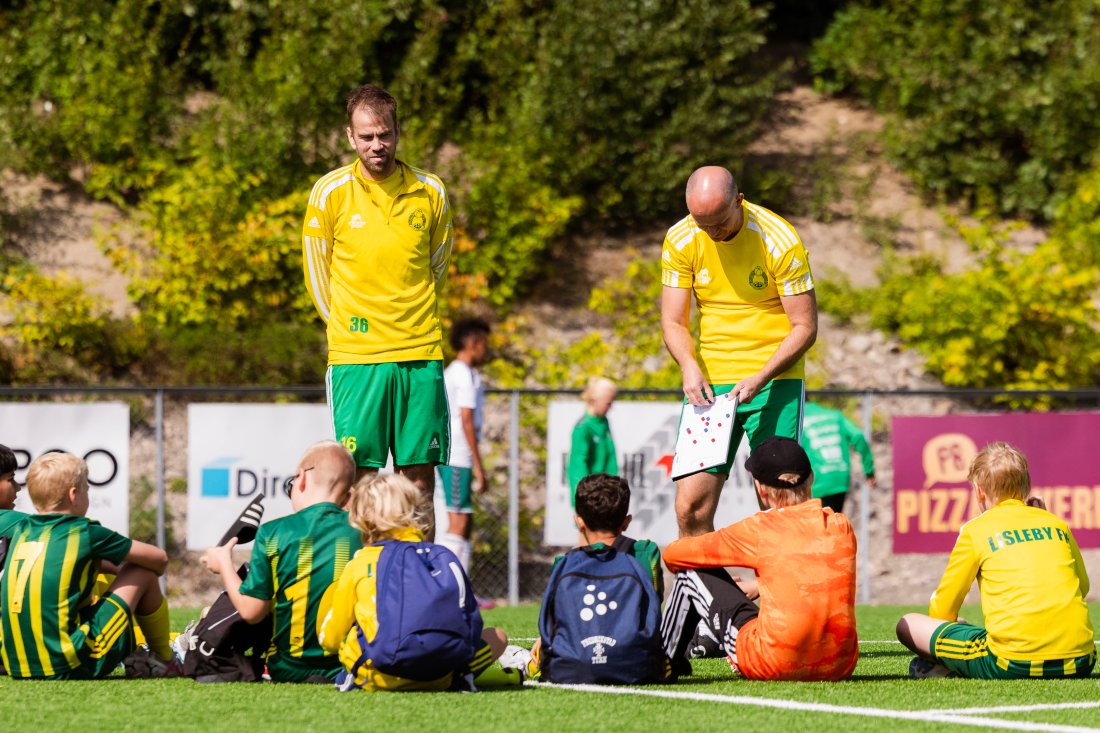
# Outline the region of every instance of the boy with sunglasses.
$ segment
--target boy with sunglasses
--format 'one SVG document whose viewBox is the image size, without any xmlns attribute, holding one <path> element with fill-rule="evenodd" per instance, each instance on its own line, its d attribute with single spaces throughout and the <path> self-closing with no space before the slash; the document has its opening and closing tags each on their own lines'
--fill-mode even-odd
<svg viewBox="0 0 1100 733">
<path fill-rule="evenodd" d="M 332 681 L 343 668 L 337 656 L 326 653 L 317 642 L 317 614 L 325 591 L 339 578 L 349 560 L 361 546 L 360 533 L 350 525 L 347 514 L 342 508 L 355 477 L 356 466 L 350 453 L 340 443 L 325 440 L 310 447 L 299 461 L 294 477 L 285 486 L 295 513 L 261 525 L 256 535 L 246 578 L 242 581 L 237 573 L 230 553 L 237 540 L 206 550 L 201 561 L 210 571 L 221 576 L 230 599 L 244 621 L 255 624 L 274 613 L 274 635 L 266 666 L 273 682 Z"/>
</svg>

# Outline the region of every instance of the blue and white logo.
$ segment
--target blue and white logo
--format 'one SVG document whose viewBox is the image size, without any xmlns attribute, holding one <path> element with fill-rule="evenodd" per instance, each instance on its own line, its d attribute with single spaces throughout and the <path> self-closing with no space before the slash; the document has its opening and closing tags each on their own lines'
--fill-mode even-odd
<svg viewBox="0 0 1100 733">
<path fill-rule="evenodd" d="M 241 459 L 238 457 L 225 457 L 214 460 L 201 469 L 201 496 L 208 497 L 228 498 L 230 494 L 231 480 L 231 468 Z"/>
</svg>

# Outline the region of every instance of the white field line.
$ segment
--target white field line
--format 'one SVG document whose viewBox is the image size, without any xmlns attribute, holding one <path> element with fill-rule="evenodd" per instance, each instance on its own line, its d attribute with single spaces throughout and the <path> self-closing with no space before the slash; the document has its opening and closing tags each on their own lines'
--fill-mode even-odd
<svg viewBox="0 0 1100 733">
<path fill-rule="evenodd" d="M 1038 711 L 1045 710 L 1100 708 L 1100 701 L 1076 701 L 1078 702 L 1055 703 L 1026 705 L 978 707 L 968 708 L 930 710 L 926 712 L 943 713 L 957 715 L 968 715 L 990 713 L 995 714 Z"/>
<path fill-rule="evenodd" d="M 568 685 L 527 681 L 525 685 L 536 687 L 602 694 L 644 696 L 676 700 L 689 700 L 791 710 L 951 724 L 1006 730 L 1041 731 L 1052 733 L 1096 733 L 1100 729 L 1011 720 L 955 714 L 943 711 L 916 711 L 858 707 L 745 696 L 728 696 L 704 693 L 580 684 Z"/>
</svg>

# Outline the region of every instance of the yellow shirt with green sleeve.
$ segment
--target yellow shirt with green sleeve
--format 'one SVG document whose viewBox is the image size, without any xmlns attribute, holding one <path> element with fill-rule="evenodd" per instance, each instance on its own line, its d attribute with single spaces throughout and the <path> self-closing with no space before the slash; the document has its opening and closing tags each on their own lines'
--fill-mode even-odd
<svg viewBox="0 0 1100 733">
<path fill-rule="evenodd" d="M 442 336 L 437 310 L 437 291 L 444 278 L 453 243 L 452 216 L 443 182 L 436 176 L 397 160 L 397 171 L 380 183 L 363 176 L 359 160 L 322 176 L 315 184 L 310 195 L 303 226 L 303 267 L 305 283 L 317 310 L 327 326 L 330 365 L 369 364 L 442 359 Z"/>
<path fill-rule="evenodd" d="M 1085 600 L 1090 585 L 1080 551 L 1066 522 L 1051 513 L 1014 499 L 1002 501 L 962 526 L 942 578 L 930 601 L 929 616 L 947 621 L 955 621 L 960 607 L 974 580 L 978 581 L 989 649 L 999 658 L 1015 661 L 1035 661 L 1072 658 L 1090 654 L 1094 649 L 1094 635 Z"/>
<path fill-rule="evenodd" d="M 760 371 L 790 331 L 790 324 L 780 298 L 810 292 L 814 286 L 807 252 L 795 229 L 786 221 L 766 208 L 744 201 L 744 225 L 730 242 L 716 242 L 703 232 L 689 215 L 668 230 L 663 244 L 662 259 L 662 284 L 666 287 L 692 289 L 700 312 L 699 352 L 701 367 L 711 384 L 733 384 Z M 804 359 L 800 359 L 776 379 L 803 379 Z"/>
</svg>

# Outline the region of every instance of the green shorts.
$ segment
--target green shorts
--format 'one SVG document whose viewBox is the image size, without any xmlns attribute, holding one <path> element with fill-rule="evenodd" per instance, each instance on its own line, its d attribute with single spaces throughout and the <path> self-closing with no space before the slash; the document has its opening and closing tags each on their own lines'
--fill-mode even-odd
<svg viewBox="0 0 1100 733">
<path fill-rule="evenodd" d="M 1073 658 L 1039 661 L 1015 661 L 999 658 L 988 649 L 986 628 L 958 622 L 947 622 L 937 627 L 930 640 L 930 647 L 936 660 L 952 671 L 964 677 L 978 679 L 1012 679 L 1086 677 L 1090 676 L 1096 661 L 1096 652 Z"/>
<path fill-rule="evenodd" d="M 471 468 L 442 465 L 439 469 L 439 475 L 446 502 L 447 511 L 454 513 L 472 513 L 473 509 L 471 497 L 471 490 L 473 473 Z"/>
<path fill-rule="evenodd" d="M 80 610 L 81 624 L 71 636 L 71 640 L 83 662 L 80 667 L 46 678 L 60 680 L 80 680 L 101 679 L 109 676 L 136 647 L 131 610 L 126 602 L 114 593 L 109 593 L 90 606 Z"/>
<path fill-rule="evenodd" d="M 266 663 L 268 672 L 273 682 L 302 683 L 308 681 L 312 678 L 327 678 L 335 682 L 337 676 L 344 669 L 337 656 L 324 657 L 305 660 L 294 658 L 288 655 L 275 653 L 267 658 Z"/>
<path fill-rule="evenodd" d="M 726 462 L 704 470 L 704 472 L 729 475 L 734 463 L 737 449 L 743 436 L 747 434 L 751 450 L 772 436 L 788 437 L 798 440 L 800 436 L 805 398 L 804 380 L 798 379 L 782 379 L 768 382 L 749 404 L 738 405 Z M 711 385 L 715 395 L 727 394 L 736 384 Z"/>
<path fill-rule="evenodd" d="M 416 361 L 359 365 L 331 365 L 326 375 L 326 385 L 336 438 L 352 453 L 359 467 L 384 468 L 391 453 L 396 467 L 424 464 L 436 465 L 448 459 L 450 422 L 441 360 Z"/>
</svg>

